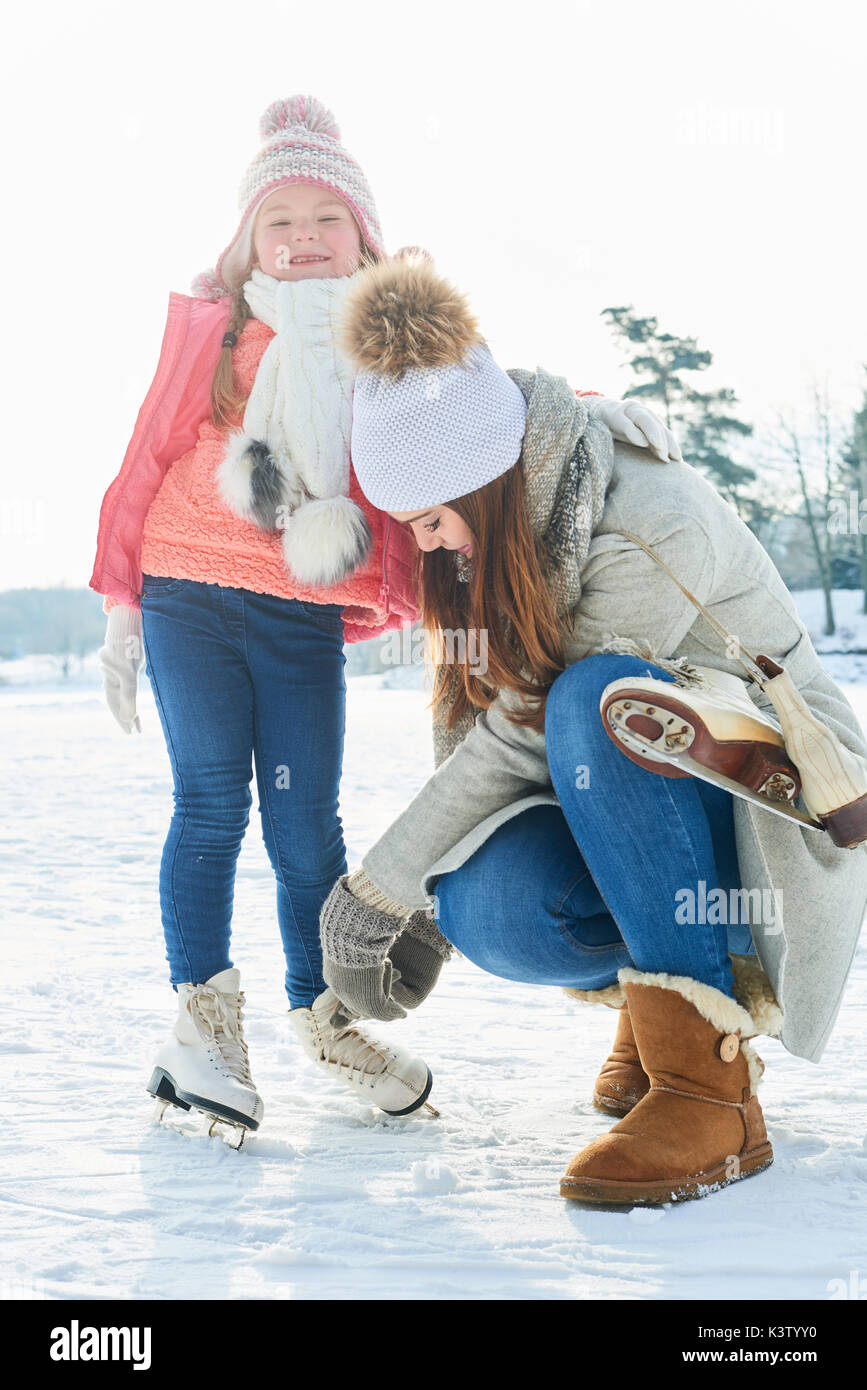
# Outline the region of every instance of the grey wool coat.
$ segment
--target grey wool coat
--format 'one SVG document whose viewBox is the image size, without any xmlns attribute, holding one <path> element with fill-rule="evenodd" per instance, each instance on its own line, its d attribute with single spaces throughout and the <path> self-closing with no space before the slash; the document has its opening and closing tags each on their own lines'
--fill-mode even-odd
<svg viewBox="0 0 867 1390">
<path fill-rule="evenodd" d="M 615 442 L 614 467 L 604 507 L 581 572 L 581 600 L 571 613 L 566 646 L 567 664 L 605 649 L 617 637 L 638 643 L 649 657 L 680 659 L 739 675 L 755 704 L 778 724 L 769 701 L 732 658 L 707 622 L 654 560 L 618 532 L 631 532 L 653 547 L 679 580 L 754 654 L 761 652 L 784 665 L 813 713 L 851 750 L 867 756 L 867 745 L 852 706 L 823 668 L 783 580 L 758 540 L 711 484 L 686 462 L 661 464 L 643 450 Z M 742 888 L 775 893 L 776 911 L 764 926 L 750 899 L 750 923 L 756 952 L 783 1013 L 781 1041 L 791 1053 L 818 1062 L 835 1021 L 867 904 L 867 844 L 846 851 L 835 846 L 829 836 L 736 798 L 733 815 Z M 460 866 L 500 824 L 535 804 L 557 803 L 548 772 L 543 734 L 512 724 L 505 716 L 516 696 L 502 691 L 487 711 L 479 711 L 457 744 L 406 809 L 365 856 L 362 867 L 385 895 L 412 908 L 430 906 L 434 878 Z"/>
</svg>

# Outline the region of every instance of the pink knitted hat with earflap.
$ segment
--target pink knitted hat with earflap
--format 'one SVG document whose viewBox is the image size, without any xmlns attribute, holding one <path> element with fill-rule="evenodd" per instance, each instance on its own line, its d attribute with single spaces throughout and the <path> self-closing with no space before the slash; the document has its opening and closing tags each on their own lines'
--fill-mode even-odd
<svg viewBox="0 0 867 1390">
<path fill-rule="evenodd" d="M 229 246 L 221 253 L 215 269 L 201 273 L 192 283 L 192 294 L 215 301 L 235 291 L 251 257 L 253 227 L 258 206 L 275 188 L 294 183 L 312 183 L 335 192 L 349 206 L 368 244 L 379 256 L 385 255 L 378 215 L 370 187 L 359 165 L 340 143 L 340 131 L 332 113 L 313 96 L 298 94 L 272 103 L 261 117 L 259 129 L 263 147 L 248 167 L 238 191 L 241 222 Z"/>
</svg>

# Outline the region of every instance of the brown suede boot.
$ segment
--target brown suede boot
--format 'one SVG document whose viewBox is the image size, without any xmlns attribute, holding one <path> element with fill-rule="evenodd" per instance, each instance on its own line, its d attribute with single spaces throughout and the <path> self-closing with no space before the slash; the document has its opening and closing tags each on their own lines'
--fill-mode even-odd
<svg viewBox="0 0 867 1390">
<path fill-rule="evenodd" d="M 730 997 L 712 987 L 684 977 L 647 973 L 628 968 L 620 971 L 640 1059 L 651 1084 L 649 1092 L 609 1133 L 587 1146 L 573 1160 L 560 1186 L 561 1196 L 608 1205 L 651 1205 L 699 1197 L 768 1167 L 774 1158 L 755 1091 L 763 1068 L 747 1040 L 759 1031 L 752 1016 Z"/>
<path fill-rule="evenodd" d="M 624 1004 L 618 1011 L 618 1022 L 614 1041 L 610 1055 L 603 1065 L 595 1083 L 592 1102 L 596 1108 L 612 1115 L 624 1116 L 645 1096 L 650 1087 L 650 1081 L 642 1065 L 636 1044 L 629 1013 L 628 1005 Z"/>
</svg>

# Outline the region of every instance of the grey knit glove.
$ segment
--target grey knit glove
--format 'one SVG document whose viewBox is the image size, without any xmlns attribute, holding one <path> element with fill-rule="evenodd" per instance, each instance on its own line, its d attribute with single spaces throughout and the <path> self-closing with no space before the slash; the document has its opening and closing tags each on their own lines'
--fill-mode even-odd
<svg viewBox="0 0 867 1390">
<path fill-rule="evenodd" d="M 408 1009 L 417 1007 L 427 996 L 435 986 L 443 964 L 452 955 L 452 946 L 441 933 L 431 915 L 426 911 L 419 910 L 410 917 L 388 952 L 388 959 L 398 973 L 392 979 L 391 998 Z"/>
<path fill-rule="evenodd" d="M 348 1022 L 354 1017 L 379 1019 L 385 1021 L 406 1017 L 406 1010 L 390 998 L 391 987 L 399 977 L 388 957 L 388 952 L 402 926 L 402 918 L 361 902 L 349 889 L 345 875 L 338 879 L 324 903 L 320 915 L 324 979 L 343 1003 L 342 1021 Z"/>
</svg>

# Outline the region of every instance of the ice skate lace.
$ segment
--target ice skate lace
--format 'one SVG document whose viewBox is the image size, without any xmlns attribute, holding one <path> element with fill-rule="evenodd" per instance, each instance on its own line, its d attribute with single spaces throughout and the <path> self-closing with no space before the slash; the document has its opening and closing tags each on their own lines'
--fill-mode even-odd
<svg viewBox="0 0 867 1390">
<path fill-rule="evenodd" d="M 320 1029 L 320 1042 L 325 1060 L 331 1063 L 366 1076 L 377 1076 L 386 1070 L 392 1055 L 387 1049 L 380 1049 L 355 1027 L 346 1027 L 334 1031 L 332 1036 L 328 1037 L 328 1027 Z"/>
<path fill-rule="evenodd" d="M 675 676 L 674 684 L 681 687 L 686 688 L 694 686 L 701 687 L 707 684 L 706 677 L 683 657 L 679 661 L 670 663 L 665 669 L 670 669 Z"/>
<path fill-rule="evenodd" d="M 207 1041 L 216 1045 L 230 1075 L 242 1083 L 252 1087 L 253 1083 L 249 1066 L 247 1045 L 243 1035 L 242 1010 L 245 1000 L 244 992 L 224 994 L 208 986 L 200 986 L 189 998 L 189 1010 L 200 1035 Z"/>
</svg>

